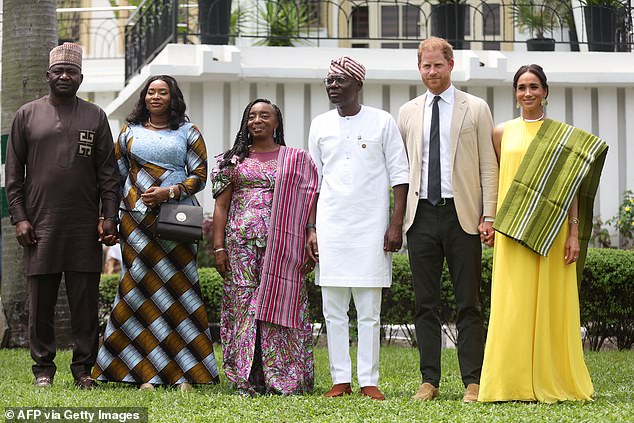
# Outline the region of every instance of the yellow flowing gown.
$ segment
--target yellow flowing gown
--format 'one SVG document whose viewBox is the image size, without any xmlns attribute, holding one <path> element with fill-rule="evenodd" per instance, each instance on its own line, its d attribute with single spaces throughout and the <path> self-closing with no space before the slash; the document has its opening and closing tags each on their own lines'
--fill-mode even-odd
<svg viewBox="0 0 634 423">
<path fill-rule="evenodd" d="M 593 387 L 584 359 L 580 331 L 580 316 L 575 263 L 565 266 L 564 255 L 569 225 L 566 219 L 547 256 L 541 256 L 500 233 L 496 233 L 494 253 L 490 318 L 478 400 L 482 402 L 507 401 L 537 401 L 549 403 L 566 400 L 591 400 Z M 498 205 L 501 205 L 527 149 L 543 122 L 528 123 L 519 118 L 505 123 L 501 148 Z"/>
</svg>

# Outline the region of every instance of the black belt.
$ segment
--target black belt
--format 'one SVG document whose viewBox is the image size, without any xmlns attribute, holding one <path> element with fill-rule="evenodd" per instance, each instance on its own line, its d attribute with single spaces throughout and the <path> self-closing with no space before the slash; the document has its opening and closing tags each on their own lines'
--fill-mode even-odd
<svg viewBox="0 0 634 423">
<path fill-rule="evenodd" d="M 444 207 L 453 204 L 454 200 L 454 198 L 441 198 L 439 202 L 435 205 L 431 204 L 427 199 L 423 199 L 420 201 L 423 201 L 429 205 L 433 207 Z"/>
</svg>

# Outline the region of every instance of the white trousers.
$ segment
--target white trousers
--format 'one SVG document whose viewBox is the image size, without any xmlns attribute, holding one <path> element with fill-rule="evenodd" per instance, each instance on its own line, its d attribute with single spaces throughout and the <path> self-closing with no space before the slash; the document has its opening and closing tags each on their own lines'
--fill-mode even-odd
<svg viewBox="0 0 634 423">
<path fill-rule="evenodd" d="M 331 377 L 333 384 L 346 383 L 351 383 L 352 365 L 349 350 L 349 326 L 348 311 L 352 295 L 357 313 L 358 342 L 357 361 L 357 377 L 360 387 L 371 386 L 377 386 L 379 377 L 380 321 L 380 313 L 382 288 L 335 287 L 321 286 L 323 306 L 323 312 L 326 324 Z"/>
</svg>

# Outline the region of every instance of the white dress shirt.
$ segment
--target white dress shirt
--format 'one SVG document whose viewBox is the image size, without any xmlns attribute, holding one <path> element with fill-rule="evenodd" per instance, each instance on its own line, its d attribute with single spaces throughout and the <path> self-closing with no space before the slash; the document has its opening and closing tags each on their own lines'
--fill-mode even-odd
<svg viewBox="0 0 634 423">
<path fill-rule="evenodd" d="M 439 111 L 440 139 L 441 198 L 453 198 L 452 183 L 452 173 L 450 157 L 450 148 L 451 142 L 450 138 L 451 124 L 454 102 L 455 89 L 452 84 L 450 87 L 440 94 L 441 99 L 438 101 Z M 429 148 L 432 113 L 432 107 L 435 94 L 428 91 L 426 94 L 423 124 L 423 145 L 422 152 L 421 185 L 418 196 L 422 199 L 427 199 L 428 177 Z"/>
</svg>

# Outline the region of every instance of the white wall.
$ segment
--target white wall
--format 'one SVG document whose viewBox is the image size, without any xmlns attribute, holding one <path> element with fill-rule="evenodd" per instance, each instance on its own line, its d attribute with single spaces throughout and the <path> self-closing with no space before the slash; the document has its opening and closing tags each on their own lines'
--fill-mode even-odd
<svg viewBox="0 0 634 423">
<path fill-rule="evenodd" d="M 182 86 L 192 120 L 200 126 L 206 139 L 208 154 L 212 157 L 230 147 L 239 126 L 243 108 L 255 97 L 266 97 L 281 107 L 284 117 L 287 144 L 305 148 L 311 119 L 330 108 L 321 80 L 327 72 L 330 59 L 346 54 L 356 58 L 367 67 L 367 76 L 363 91 L 363 103 L 388 110 L 395 118 L 399 107 L 412 96 L 424 92 L 417 69 L 416 50 L 389 50 L 294 47 L 248 47 L 189 45 L 169 45 L 152 63 L 141 70 L 106 109 L 112 120 L 122 119 L 130 112 L 144 82 L 151 75 L 165 73 L 176 77 Z M 455 52 L 455 65 L 452 78 L 457 87 L 484 98 L 489 102 L 495 121 L 500 122 L 517 116 L 512 87 L 512 78 L 519 65 L 537 63 L 543 66 L 549 79 L 550 93 L 547 115 L 558 120 L 563 120 L 597 134 L 606 140 L 610 147 L 596 203 L 596 211 L 604 220 L 616 214 L 623 191 L 634 188 L 634 120 L 625 118 L 634 114 L 634 53 L 507 52 L 466 50 Z M 208 188 L 204 194 L 203 206 L 210 213 L 214 203 Z"/>
</svg>

